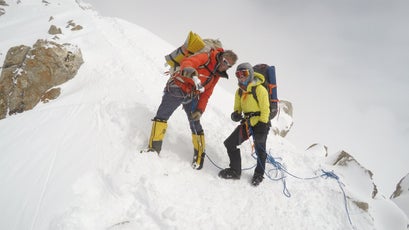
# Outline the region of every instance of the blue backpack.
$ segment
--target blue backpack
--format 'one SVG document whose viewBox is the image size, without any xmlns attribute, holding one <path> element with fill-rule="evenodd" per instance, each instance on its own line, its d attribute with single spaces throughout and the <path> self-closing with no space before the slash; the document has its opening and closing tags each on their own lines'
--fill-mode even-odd
<svg viewBox="0 0 409 230">
<path fill-rule="evenodd" d="M 267 89 L 269 97 L 270 105 L 270 120 L 274 118 L 277 114 L 278 110 L 278 104 L 279 100 L 277 94 L 277 88 L 276 77 L 275 66 L 271 66 L 266 64 L 258 64 L 254 66 L 253 67 L 253 71 L 263 75 L 265 79 L 264 83 L 262 85 Z M 257 96 L 255 91 L 256 87 L 252 87 L 252 94 L 255 100 L 258 102 Z"/>
</svg>

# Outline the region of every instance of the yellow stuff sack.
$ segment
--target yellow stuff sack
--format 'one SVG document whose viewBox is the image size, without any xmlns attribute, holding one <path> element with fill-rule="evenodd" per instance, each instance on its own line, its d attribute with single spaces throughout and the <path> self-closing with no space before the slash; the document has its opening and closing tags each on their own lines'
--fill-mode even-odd
<svg viewBox="0 0 409 230">
<path fill-rule="evenodd" d="M 185 57 L 189 56 L 203 49 L 206 45 L 206 44 L 202 38 L 197 34 L 190 31 L 186 40 L 184 44 L 175 50 L 171 53 L 165 56 L 166 62 L 170 67 L 175 68 L 179 66 L 180 65 L 180 61 Z"/>
</svg>

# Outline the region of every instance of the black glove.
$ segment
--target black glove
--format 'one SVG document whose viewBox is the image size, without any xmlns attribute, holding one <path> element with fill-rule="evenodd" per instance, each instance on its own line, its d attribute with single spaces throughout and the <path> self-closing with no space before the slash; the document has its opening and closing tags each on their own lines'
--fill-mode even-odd
<svg viewBox="0 0 409 230">
<path fill-rule="evenodd" d="M 243 117 L 242 116 L 239 112 L 238 114 L 238 111 L 234 111 L 231 115 L 231 119 L 232 121 L 237 122 L 241 120 L 242 120 Z"/>
<path fill-rule="evenodd" d="M 186 67 L 182 70 L 181 74 L 182 76 L 190 78 L 193 78 L 193 76 L 197 76 L 198 74 L 196 70 L 197 69 L 195 69 L 191 67 Z"/>
<path fill-rule="evenodd" d="M 278 102 L 273 102 L 275 103 L 271 103 L 270 106 L 270 120 L 272 119 L 277 115 L 278 111 Z"/>
</svg>

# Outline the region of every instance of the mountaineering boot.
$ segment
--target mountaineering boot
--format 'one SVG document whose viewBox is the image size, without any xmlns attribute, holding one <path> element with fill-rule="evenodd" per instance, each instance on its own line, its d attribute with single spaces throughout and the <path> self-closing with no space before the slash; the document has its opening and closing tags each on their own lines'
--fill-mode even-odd
<svg viewBox="0 0 409 230">
<path fill-rule="evenodd" d="M 263 180 L 264 179 L 263 174 L 257 173 L 255 172 L 254 174 L 251 182 L 253 186 L 258 186 Z"/>
<path fill-rule="evenodd" d="M 167 126 L 167 122 L 163 120 L 155 119 L 151 120 L 153 121 L 152 126 L 151 133 L 148 146 L 148 151 L 151 152 L 155 151 L 156 152 L 159 154 L 161 150 L 162 145 L 162 141 L 166 132 Z"/>
<path fill-rule="evenodd" d="M 231 168 L 228 168 L 221 170 L 218 175 L 220 177 L 224 179 L 240 179 L 240 177 L 241 175 L 235 170 Z"/>
<path fill-rule="evenodd" d="M 194 148 L 194 154 L 192 163 L 192 167 L 195 169 L 200 170 L 203 166 L 205 154 L 205 140 L 203 132 L 202 134 L 192 134 L 192 141 Z"/>
</svg>

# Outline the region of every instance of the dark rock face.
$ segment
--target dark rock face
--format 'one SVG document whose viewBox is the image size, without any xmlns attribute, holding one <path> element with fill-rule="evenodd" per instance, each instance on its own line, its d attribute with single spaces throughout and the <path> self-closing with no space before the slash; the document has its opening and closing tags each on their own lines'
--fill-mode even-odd
<svg viewBox="0 0 409 230">
<path fill-rule="evenodd" d="M 80 49 L 69 44 L 59 44 L 55 42 L 43 40 L 39 40 L 31 47 L 23 45 L 10 48 L 5 59 L 0 77 L 0 120 L 9 115 L 26 111 L 31 109 L 40 102 L 41 98 L 54 99 L 60 95 L 54 89 L 52 98 L 49 94 L 50 89 L 67 81 L 73 78 L 83 63 L 82 55 Z"/>
</svg>

